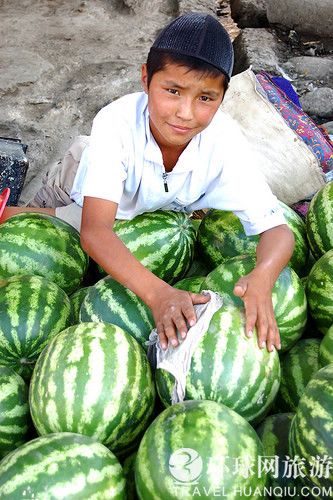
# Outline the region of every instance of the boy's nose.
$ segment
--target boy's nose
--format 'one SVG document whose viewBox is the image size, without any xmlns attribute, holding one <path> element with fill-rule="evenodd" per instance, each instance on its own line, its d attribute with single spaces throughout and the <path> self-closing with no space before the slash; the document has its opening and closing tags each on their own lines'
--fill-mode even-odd
<svg viewBox="0 0 333 500">
<path fill-rule="evenodd" d="M 182 119 L 183 120 L 191 120 L 193 117 L 193 111 L 192 100 L 188 99 L 180 99 L 177 109 L 176 114 L 177 117 Z"/>
</svg>

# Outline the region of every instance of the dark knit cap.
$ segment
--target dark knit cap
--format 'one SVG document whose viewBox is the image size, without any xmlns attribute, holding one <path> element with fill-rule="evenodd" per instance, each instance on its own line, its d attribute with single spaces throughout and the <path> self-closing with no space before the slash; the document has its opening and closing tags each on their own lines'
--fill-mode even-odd
<svg viewBox="0 0 333 500">
<path fill-rule="evenodd" d="M 204 61 L 219 69 L 229 80 L 232 73 L 234 59 L 232 43 L 230 38 L 224 27 L 211 15 L 203 13 L 188 13 L 176 18 L 163 29 L 158 36 L 152 46 L 152 48 L 165 50 L 187 56 L 191 56 Z"/>
</svg>

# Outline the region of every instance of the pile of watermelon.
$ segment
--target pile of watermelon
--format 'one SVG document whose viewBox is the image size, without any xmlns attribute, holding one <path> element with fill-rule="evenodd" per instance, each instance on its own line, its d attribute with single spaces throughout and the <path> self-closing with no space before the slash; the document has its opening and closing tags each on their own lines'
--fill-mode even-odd
<svg viewBox="0 0 333 500">
<path fill-rule="evenodd" d="M 256 331 L 251 339 L 245 335 L 245 314 L 242 301 L 233 294 L 234 283 L 255 267 L 255 249 L 259 237 L 246 237 L 239 221 L 231 212 L 211 210 L 198 222 L 184 213 L 161 211 L 141 215 L 131 221 L 117 221 L 115 231 L 136 258 L 155 274 L 177 288 L 197 293 L 210 289 L 223 297 L 223 305 L 212 317 L 206 330 L 193 352 L 187 374 L 184 400 L 172 405 L 176 378 L 166 369 L 152 367 L 147 354 L 149 336 L 154 327 L 151 311 L 136 295 L 105 274 L 81 249 L 79 232 L 55 217 L 31 213 L 16 215 L 0 226 L 0 498 L 19 499 L 27 498 L 64 499 L 74 498 L 164 500 L 195 497 L 238 499 L 245 498 L 333 498 L 333 183 L 328 183 L 311 201 L 306 223 L 290 208 L 282 204 L 287 222 L 295 237 L 295 250 L 289 264 L 278 277 L 272 293 L 274 311 L 281 337 L 282 350 L 269 352 L 258 347 Z"/>
</svg>

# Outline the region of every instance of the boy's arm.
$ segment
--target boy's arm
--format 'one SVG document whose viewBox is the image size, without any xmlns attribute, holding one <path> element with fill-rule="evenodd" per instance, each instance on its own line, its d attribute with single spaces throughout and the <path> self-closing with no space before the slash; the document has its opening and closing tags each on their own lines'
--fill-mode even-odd
<svg viewBox="0 0 333 500">
<path fill-rule="evenodd" d="M 289 261 L 294 249 L 294 235 L 287 225 L 284 224 L 273 228 L 261 233 L 259 242 L 257 246 L 257 259 L 256 266 L 252 272 L 245 276 L 239 279 L 234 288 L 234 293 L 243 299 L 246 313 L 246 333 L 250 336 L 255 325 L 257 326 L 258 338 L 258 343 L 261 348 L 267 346 L 267 350 L 272 351 L 275 347 L 280 349 L 280 338 L 279 333 L 275 319 L 272 302 L 272 289 L 280 273 Z"/>
<path fill-rule="evenodd" d="M 144 301 L 152 311 L 162 347 L 166 348 L 168 339 L 177 346 L 176 329 L 185 337 L 187 332 L 186 321 L 191 325 L 195 323 L 196 317 L 193 304 L 206 303 L 210 297 L 175 289 L 156 276 L 143 266 L 131 253 L 113 231 L 113 227 L 117 209 L 117 204 L 113 202 L 91 197 L 85 197 L 83 208 L 81 228 L 81 244 L 84 249 L 106 272 L 123 285 L 130 289 Z"/>
</svg>

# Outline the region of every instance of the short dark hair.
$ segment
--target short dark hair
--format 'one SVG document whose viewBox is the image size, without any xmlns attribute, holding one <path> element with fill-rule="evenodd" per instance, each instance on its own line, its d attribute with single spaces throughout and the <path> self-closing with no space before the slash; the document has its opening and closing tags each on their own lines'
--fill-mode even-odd
<svg viewBox="0 0 333 500">
<path fill-rule="evenodd" d="M 214 66 L 207 62 L 192 56 L 180 54 L 169 50 L 159 49 L 152 47 L 148 53 L 147 64 L 147 86 L 149 87 L 151 81 L 154 74 L 164 69 L 167 65 L 171 63 L 186 67 L 190 70 L 198 71 L 204 76 L 216 78 L 223 76 L 223 83 L 224 93 L 228 89 L 229 82 L 224 73 Z"/>
</svg>

